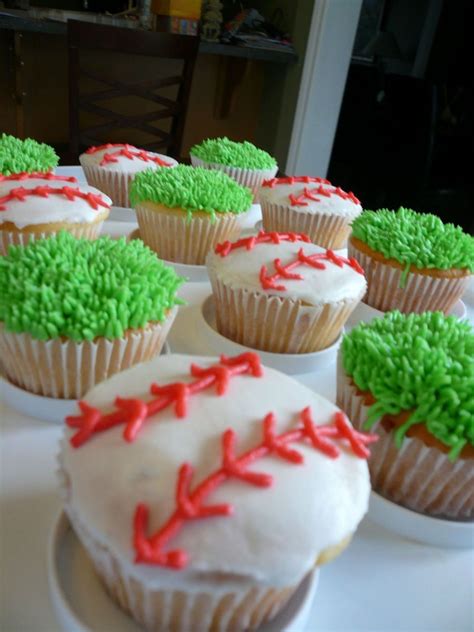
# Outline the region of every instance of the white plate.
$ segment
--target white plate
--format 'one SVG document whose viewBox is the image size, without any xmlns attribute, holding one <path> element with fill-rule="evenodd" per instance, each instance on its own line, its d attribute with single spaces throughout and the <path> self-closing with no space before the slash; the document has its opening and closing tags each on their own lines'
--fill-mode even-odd
<svg viewBox="0 0 474 632">
<path fill-rule="evenodd" d="M 68 518 L 62 511 L 54 523 L 48 544 L 48 578 L 51 596 L 54 608 L 62 629 L 66 632 L 143 632 L 142 628 L 112 602 L 96 575 L 94 569 L 70 525 Z M 317 569 L 306 578 L 285 608 L 273 621 L 259 628 L 259 632 L 302 632 L 305 627 L 318 583 L 319 572 Z"/>
<path fill-rule="evenodd" d="M 4 376 L 0 375 L 0 394 L 3 401 L 10 407 L 27 416 L 48 422 L 63 424 L 66 416 L 72 415 L 77 413 L 77 400 L 73 399 L 64 399 L 54 398 L 38 395 L 25 390 L 9 382 Z M 169 344 L 165 342 L 161 353 L 166 354 L 170 353 Z"/>
<path fill-rule="evenodd" d="M 321 351 L 310 353 L 296 354 L 274 353 L 255 349 L 251 349 L 259 354 L 263 364 L 270 367 L 291 375 L 307 373 L 325 369 L 336 360 L 337 352 L 342 336 L 341 336 L 329 347 Z M 250 348 L 239 344 L 223 336 L 217 331 L 214 300 L 212 294 L 206 298 L 197 312 L 197 316 L 200 320 L 199 327 L 207 345 L 217 356 L 222 353 L 232 355 L 247 352 Z"/>
<path fill-rule="evenodd" d="M 385 528 L 402 536 L 416 541 L 435 546 L 453 548 L 474 548 L 474 522 L 461 522 L 441 519 L 423 515 L 389 501 L 372 490 L 370 499 L 368 516 L 372 521 Z"/>
</svg>

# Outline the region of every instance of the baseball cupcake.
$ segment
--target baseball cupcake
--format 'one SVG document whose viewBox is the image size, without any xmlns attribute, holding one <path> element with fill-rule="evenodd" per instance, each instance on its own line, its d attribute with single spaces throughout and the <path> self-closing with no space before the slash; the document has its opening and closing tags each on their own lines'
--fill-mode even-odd
<svg viewBox="0 0 474 632">
<path fill-rule="evenodd" d="M 28 172 L 48 172 L 53 170 L 57 166 L 59 158 L 52 147 L 46 144 L 38 142 L 30 138 L 22 140 L 10 135 L 2 134 L 0 137 L 0 175 L 6 176 L 17 173 Z"/>
<path fill-rule="evenodd" d="M 261 187 L 259 196 L 262 208 L 263 226 L 266 231 L 288 232 L 292 231 L 307 234 L 313 242 L 325 248 L 339 249 L 345 247 L 351 223 L 362 211 L 361 203 L 352 192 L 347 193 L 339 187 L 335 187 L 327 179 L 307 176 L 294 176 L 283 178 L 275 178 L 265 181 Z"/>
<path fill-rule="evenodd" d="M 220 333 L 231 340 L 252 348 L 278 353 L 304 353 L 318 351 L 331 345 L 340 334 L 344 324 L 366 291 L 366 282 L 362 268 L 354 261 L 312 244 L 307 236 L 293 233 L 266 233 L 262 231 L 256 236 L 219 244 L 206 260 L 215 302 L 217 326 Z"/>
<path fill-rule="evenodd" d="M 109 143 L 104 145 L 91 147 L 78 158 L 89 184 L 96 187 L 111 197 L 114 205 L 122 207 L 130 207 L 129 190 L 130 184 L 137 173 L 149 169 L 154 169 L 160 167 L 174 167 L 178 164 L 176 160 L 164 155 L 139 149 L 129 144 L 115 144 Z"/>
<path fill-rule="evenodd" d="M 95 384 L 118 372 L 158 355 L 176 314 L 176 291 L 182 280 L 140 241 L 113 240 L 107 237 L 92 241 L 76 238 L 63 231 L 58 235 L 23 246 L 11 246 L 8 255 L 0 258 L 0 352 L 7 378 L 13 383 L 31 392 L 49 397 L 75 399 L 81 396 Z"/>
<path fill-rule="evenodd" d="M 68 418 L 60 454 L 60 477 L 67 515 L 113 600 L 148 630 L 180 632 L 219 630 L 223 632 L 254 630 L 277 614 L 312 569 L 339 554 L 347 545 L 367 509 L 370 487 L 366 459 L 375 436 L 356 432 L 338 407 L 281 373 L 260 366 L 258 355 L 247 353 L 237 357 L 219 359 L 169 355 L 135 367 L 100 384 L 87 394 L 76 415 Z"/>
<path fill-rule="evenodd" d="M 366 211 L 354 221 L 348 247 L 349 255 L 355 258 L 366 271 L 368 290 L 364 301 L 380 311 L 399 310 L 404 313 L 440 310 L 447 314 L 465 291 L 474 267 L 474 238 L 464 233 L 460 227 L 443 223 L 440 218 L 430 214 L 421 214 L 409 209 L 401 208 L 396 212 L 385 209 L 377 211 Z"/>
<path fill-rule="evenodd" d="M 20 173 L 7 176 L 0 176 L 0 254 L 6 254 L 11 244 L 25 244 L 32 240 L 44 238 L 65 230 L 77 237 L 95 239 L 99 234 L 104 220 L 108 217 L 112 200 L 95 188 L 85 185 L 79 185 L 74 177 L 68 177 L 40 172 L 36 173 Z"/>
<path fill-rule="evenodd" d="M 381 319 L 375 319 L 369 324 L 361 324 L 344 337 L 340 352 L 337 392 L 337 402 L 358 429 L 370 429 L 379 435 L 379 440 L 372 453 L 369 463 L 372 485 L 375 491 L 390 500 L 411 509 L 428 515 L 457 520 L 474 520 L 474 333 L 468 323 L 438 312 L 405 315 L 398 312 L 389 312 Z"/>
<path fill-rule="evenodd" d="M 235 238 L 241 231 L 239 218 L 250 209 L 252 202 L 252 195 L 249 189 L 239 185 L 224 173 L 188 166 L 180 165 L 173 169 L 160 169 L 138 173 L 132 184 L 130 197 L 138 219 L 141 239 L 167 261 L 203 265 L 207 254 L 219 241 Z"/>
<path fill-rule="evenodd" d="M 255 196 L 264 180 L 275 176 L 278 170 L 277 162 L 270 154 L 247 141 L 243 142 L 234 142 L 223 136 L 224 138 L 208 139 L 190 148 L 191 165 L 212 169 L 217 169 L 223 171 L 242 185 L 250 188 Z"/>
</svg>

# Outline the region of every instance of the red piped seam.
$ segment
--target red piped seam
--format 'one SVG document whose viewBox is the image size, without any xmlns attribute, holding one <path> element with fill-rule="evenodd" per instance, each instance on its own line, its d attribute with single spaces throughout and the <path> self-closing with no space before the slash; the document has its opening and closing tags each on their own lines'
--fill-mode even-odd
<svg viewBox="0 0 474 632">
<path fill-rule="evenodd" d="M 304 254 L 302 247 L 298 252 L 295 260 L 283 266 L 278 258 L 274 260 L 274 265 L 276 272 L 272 275 L 268 275 L 266 266 L 262 265 L 259 275 L 260 282 L 263 289 L 270 289 L 284 292 L 287 288 L 283 285 L 278 285 L 276 282 L 281 279 L 302 280 L 303 276 L 289 272 L 298 266 L 305 265 L 322 270 L 327 269 L 322 261 L 329 261 L 340 267 L 347 265 L 354 269 L 359 274 L 364 275 L 364 270 L 354 258 L 348 258 L 337 255 L 334 251 L 329 249 L 324 253 L 317 253 L 308 256 Z"/>
<path fill-rule="evenodd" d="M 70 176 L 62 176 L 56 175 L 51 172 L 19 172 L 8 176 L 0 175 L 0 182 L 9 181 L 22 181 L 30 179 L 39 179 L 51 181 L 62 181 L 66 182 L 77 183 L 77 178 Z"/>
<path fill-rule="evenodd" d="M 147 162 L 152 162 L 160 166 L 171 167 L 172 163 L 166 161 L 143 150 L 139 150 L 127 146 L 115 152 L 105 153 L 100 163 L 100 167 L 110 163 L 114 163 L 118 162 L 118 157 L 123 156 L 131 160 L 138 159 Z"/>
<path fill-rule="evenodd" d="M 91 192 L 85 193 L 76 188 L 65 186 L 60 188 L 56 188 L 45 185 L 29 189 L 22 187 L 18 187 L 10 190 L 6 196 L 0 197 L 0 211 L 6 211 L 5 203 L 16 200 L 21 202 L 25 201 L 27 196 L 37 196 L 47 198 L 50 194 L 57 195 L 62 195 L 70 201 L 74 201 L 78 198 L 85 200 L 95 211 L 101 206 L 110 209 L 110 205 L 99 195 Z"/>
<path fill-rule="evenodd" d="M 279 244 L 285 241 L 295 242 L 300 241 L 307 243 L 311 243 L 310 239 L 307 235 L 298 233 L 289 233 L 267 232 L 260 230 L 258 235 L 240 239 L 240 240 L 234 242 L 226 241 L 219 244 L 215 247 L 215 253 L 220 255 L 222 257 L 229 255 L 232 251 L 240 248 L 244 248 L 247 250 L 252 250 L 257 244 L 268 243 Z"/>
<path fill-rule="evenodd" d="M 332 195 L 336 195 L 345 200 L 349 200 L 356 204 L 360 204 L 360 202 L 356 196 L 351 192 L 347 193 L 339 187 L 333 187 L 332 189 L 324 187 L 320 183 L 319 187 L 311 190 L 305 187 L 303 192 L 298 196 L 291 194 L 288 196 L 290 204 L 293 206 L 308 206 L 308 202 L 304 201 L 308 199 L 313 201 L 320 202 L 321 198 L 316 196 L 330 197 Z"/>
<path fill-rule="evenodd" d="M 70 427 L 78 430 L 70 439 L 70 444 L 75 448 L 82 446 L 96 433 L 102 432 L 121 424 L 125 424 L 123 435 L 126 442 L 134 442 L 146 419 L 173 404 L 176 417 L 183 418 L 187 415 L 187 407 L 189 397 L 215 385 L 218 396 L 223 395 L 227 391 L 231 377 L 245 374 L 260 378 L 263 374 L 259 356 L 255 353 L 247 352 L 235 357 L 220 356 L 220 364 L 205 368 L 192 364 L 190 368 L 191 376 L 198 379 L 188 383 L 174 383 L 161 386 L 153 383 L 150 388 L 151 393 L 155 398 L 147 402 L 140 399 L 124 399 L 117 397 L 115 401 L 116 410 L 108 414 L 104 414 L 96 408 L 92 407 L 84 401 L 78 402 L 82 414 L 78 416 L 67 416 L 65 422 Z"/>
<path fill-rule="evenodd" d="M 245 483 L 259 487 L 270 487 L 273 483 L 273 477 L 265 473 L 248 470 L 248 466 L 260 459 L 271 455 L 296 465 L 304 464 L 304 456 L 290 445 L 296 443 L 303 443 L 312 447 L 332 459 L 339 458 L 340 452 L 339 441 L 358 458 L 367 459 L 371 454 L 366 446 L 379 439 L 376 435 L 357 431 L 352 427 L 344 413 L 339 411 L 334 414 L 333 424 L 316 425 L 312 419 L 311 410 L 308 406 L 300 412 L 301 425 L 295 429 L 277 435 L 275 431 L 275 417 L 273 413 L 267 414 L 263 421 L 263 440 L 258 445 L 239 456 L 236 456 L 236 436 L 234 430 L 228 429 L 222 434 L 222 457 L 220 466 L 206 478 L 192 491 L 193 466 L 188 463 L 182 464 L 177 475 L 175 493 L 175 507 L 170 516 L 154 534 L 147 537 L 148 524 L 150 510 L 146 504 L 141 503 L 136 506 L 133 522 L 133 544 L 136 555 L 135 562 L 140 563 L 158 565 L 176 569 L 183 569 L 188 564 L 188 555 L 183 549 L 164 551 L 165 547 L 189 521 L 204 518 L 233 515 L 234 508 L 231 504 L 205 505 L 204 501 L 220 486 L 230 479 L 237 479 Z"/>
<path fill-rule="evenodd" d="M 130 149 L 137 149 L 137 148 L 131 145 L 124 143 L 108 143 L 98 146 L 92 146 L 85 151 L 86 154 L 92 154 L 97 152 L 115 147 L 124 147 Z"/>
<path fill-rule="evenodd" d="M 274 178 L 266 180 L 262 183 L 263 187 L 273 188 L 278 185 L 288 184 L 303 183 L 308 184 L 313 183 L 317 183 L 331 185 L 330 181 L 326 179 L 320 177 L 300 176 L 289 176 L 291 177 L 278 178 Z"/>
</svg>

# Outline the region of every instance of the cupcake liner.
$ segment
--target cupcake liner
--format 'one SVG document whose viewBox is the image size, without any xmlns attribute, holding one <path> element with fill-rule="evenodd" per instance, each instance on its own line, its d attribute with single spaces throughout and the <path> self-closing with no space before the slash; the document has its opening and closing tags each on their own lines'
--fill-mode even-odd
<svg viewBox="0 0 474 632">
<path fill-rule="evenodd" d="M 372 487 L 376 492 L 389 500 L 420 513 L 441 518 L 448 518 L 454 520 L 474 520 L 474 460 L 460 458 L 453 462 L 448 459 L 448 455 L 434 447 L 428 447 L 418 438 L 406 437 L 400 449 L 396 447 L 392 432 L 385 430 L 378 421 L 371 430 L 379 435 L 379 439 L 371 448 L 369 463 Z M 356 428 L 363 429 L 363 425 L 367 418 L 368 408 L 364 403 L 364 398 L 344 372 L 341 357 L 339 353 L 337 388 L 337 404 L 348 416 Z"/>
<path fill-rule="evenodd" d="M 216 320 L 218 331 L 227 338 L 247 347 L 278 353 L 308 353 L 324 349 L 332 344 L 340 334 L 344 324 L 358 303 L 360 298 L 313 306 L 282 297 L 262 294 L 242 289 L 233 289 L 226 286 L 209 270 L 216 310 Z"/>
<path fill-rule="evenodd" d="M 258 191 L 264 180 L 274 178 L 278 170 L 278 165 L 270 169 L 247 169 L 223 165 L 216 163 L 210 163 L 191 155 L 191 163 L 193 166 L 219 170 L 225 173 L 236 181 L 241 185 L 250 188 L 254 195 L 254 200 L 258 202 Z"/>
<path fill-rule="evenodd" d="M 399 310 L 403 313 L 421 313 L 427 311 L 441 311 L 448 315 L 454 305 L 462 296 L 469 282 L 469 275 L 462 277 L 436 277 L 425 274 L 409 271 L 404 288 L 400 287 L 403 270 L 386 263 L 379 262 L 353 245 L 349 239 L 348 248 L 349 257 L 354 257 L 364 269 L 368 287 L 364 302 L 381 311 Z"/>
<path fill-rule="evenodd" d="M 31 241 L 47 238 L 58 233 L 61 230 L 65 230 L 73 235 L 77 238 L 83 238 L 93 240 L 97 239 L 102 229 L 103 220 L 96 222 L 71 224 L 73 223 L 53 224 L 56 228 L 49 230 L 34 231 L 34 225 L 21 231 L 12 231 L 4 229 L 0 226 L 0 255 L 6 255 L 10 245 L 25 245 Z"/>
<path fill-rule="evenodd" d="M 131 174 L 124 172 L 120 172 L 108 171 L 98 166 L 88 166 L 81 163 L 88 184 L 95 187 L 107 195 L 111 198 L 115 206 L 124 207 L 130 207 L 129 194 L 129 187 L 131 182 L 136 174 Z"/>
<path fill-rule="evenodd" d="M 173 208 L 168 212 L 151 210 L 139 204 L 135 209 L 140 230 L 140 238 L 164 260 L 179 263 L 199 265 L 204 265 L 207 254 L 220 242 L 237 238 L 241 231 L 241 216 L 229 213 L 217 214 L 215 221 L 211 222 L 211 216 L 203 213 L 201 217 L 195 214 L 189 222 L 184 212 L 178 213 Z"/>
<path fill-rule="evenodd" d="M 345 247 L 350 231 L 350 223 L 355 217 L 323 213 L 312 213 L 299 210 L 297 211 L 285 205 L 274 204 L 261 200 L 263 227 L 265 231 L 288 232 L 296 232 L 308 235 L 312 242 L 324 248 L 339 249 Z"/>
<path fill-rule="evenodd" d="M 141 362 L 148 360 L 159 354 L 178 310 L 176 306 L 169 312 L 164 322 L 150 324 L 144 329 L 127 331 L 121 339 L 109 340 L 103 337 L 90 341 L 76 342 L 62 338 L 45 341 L 36 340 L 26 333 L 17 334 L 5 331 L 4 325 L 0 322 L 0 351 L 6 376 L 11 382 L 28 391 L 45 396 L 57 398 L 76 399 L 81 397 L 96 384 L 115 374 Z"/>
</svg>

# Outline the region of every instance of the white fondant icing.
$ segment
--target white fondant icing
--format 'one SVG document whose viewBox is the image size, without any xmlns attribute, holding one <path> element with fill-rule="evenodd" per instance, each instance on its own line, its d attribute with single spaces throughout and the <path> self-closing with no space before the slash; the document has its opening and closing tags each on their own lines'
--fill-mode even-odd
<svg viewBox="0 0 474 632">
<path fill-rule="evenodd" d="M 115 146 L 92 153 L 83 153 L 79 158 L 81 165 L 91 167 L 99 167 L 108 171 L 135 173 L 149 169 L 156 168 L 160 166 L 151 160 L 145 160 L 138 158 L 131 159 L 123 155 L 116 155 L 117 162 L 109 162 L 102 165 L 100 164 L 105 154 L 115 154 L 122 148 L 126 148 L 125 144 Z M 148 156 L 157 157 L 166 162 L 171 164 L 172 168 L 179 163 L 169 156 L 147 151 Z M 128 145 L 132 151 L 143 151 L 138 148 Z"/>
<path fill-rule="evenodd" d="M 95 210 L 88 201 L 76 196 L 72 201 L 63 194 L 49 194 L 47 198 L 39 195 L 27 195 L 24 200 L 15 199 L 4 202 L 0 202 L 0 206 L 4 206 L 5 210 L 0 210 L 0 224 L 10 222 L 19 228 L 37 224 L 63 222 L 72 223 L 88 223 L 97 219 L 98 214 L 108 211 L 113 201 L 106 195 L 97 189 L 91 186 L 58 180 L 31 179 L 19 180 L 6 180 L 0 183 L 0 199 L 5 196 L 13 189 L 20 187 L 29 190 L 39 186 L 60 189 L 66 186 L 74 189 L 78 189 L 84 193 L 92 193 L 99 196 L 106 203 L 107 207 L 99 205 Z"/>
<path fill-rule="evenodd" d="M 273 187 L 260 187 L 259 192 L 260 200 L 264 203 L 280 205 L 290 207 L 294 212 L 333 214 L 341 216 L 354 218 L 362 212 L 362 206 L 349 199 L 344 199 L 340 196 L 333 193 L 328 197 L 316 194 L 315 189 L 321 186 L 324 190 L 333 191 L 337 188 L 331 184 L 317 183 L 310 183 L 306 184 L 301 182 L 292 184 L 277 184 Z M 288 196 L 292 195 L 296 198 L 304 195 L 305 188 L 321 201 L 315 201 L 305 197 L 301 198 L 302 202 L 306 203 L 306 206 L 292 205 Z"/>
<path fill-rule="evenodd" d="M 279 258 L 283 266 L 295 260 L 298 252 L 302 248 L 305 255 L 326 252 L 323 248 L 313 244 L 297 241 L 299 242 L 263 243 L 257 244 L 250 250 L 244 248 L 237 248 L 224 257 L 213 252 L 209 253 L 206 261 L 210 276 L 214 275 L 227 286 L 233 289 L 246 289 L 250 291 L 285 297 L 294 300 L 299 300 L 311 305 L 317 305 L 362 297 L 366 288 L 366 278 L 345 263 L 342 268 L 332 262 L 324 260 L 322 262 L 326 267 L 323 271 L 303 264 L 291 270 L 291 272 L 302 276 L 303 280 L 278 279 L 276 284 L 285 286 L 286 290 L 263 289 L 259 278 L 261 267 L 265 265 L 269 276 L 275 273 L 274 260 Z"/>
<path fill-rule="evenodd" d="M 307 406 L 311 407 L 315 424 L 331 422 L 337 407 L 301 384 L 276 371 L 265 368 L 263 377 L 232 376 L 227 392 L 219 397 L 213 387 L 189 397 L 187 418 L 177 419 L 172 408 L 168 408 L 147 420 L 135 441 L 128 444 L 122 437 L 123 425 L 98 434 L 80 448 L 73 449 L 67 440 L 74 432 L 66 427 L 59 460 L 69 480 L 68 510 L 74 513 L 96 539 L 112 550 L 131 574 L 153 586 L 174 586 L 193 579 L 197 573 L 231 573 L 236 578 L 253 579 L 270 585 L 283 586 L 299 582 L 323 550 L 339 543 L 354 531 L 367 509 L 370 486 L 366 461 L 355 457 L 349 449 L 342 448 L 339 459 L 331 459 L 307 444 L 298 443 L 293 446 L 304 455 L 304 464 L 295 465 L 274 456 L 262 457 L 251 466 L 251 470 L 271 474 L 275 480 L 270 488 L 260 488 L 237 480 L 227 481 L 211 494 L 204 504 L 232 503 L 235 513 L 229 517 L 217 517 L 187 522 L 182 529 L 167 545 L 166 550 L 181 548 L 189 555 L 189 567 L 181 572 L 133 562 L 132 525 L 136 505 L 142 501 L 150 506 L 149 536 L 160 528 L 175 508 L 175 488 L 178 469 L 186 461 L 195 468 L 191 489 L 221 465 L 221 434 L 230 427 L 236 432 L 236 455 L 260 444 L 262 437 L 262 419 L 271 411 L 275 412 L 278 432 L 297 427 L 300 411 Z M 214 364 L 217 359 L 170 355 L 134 367 L 96 386 L 84 399 L 92 405 L 109 411 L 116 396 L 150 398 L 149 389 L 152 382 L 163 384 L 189 380 L 189 367 L 192 362 L 205 367 Z M 200 580 L 195 580 L 195 589 L 199 590 Z"/>
</svg>

